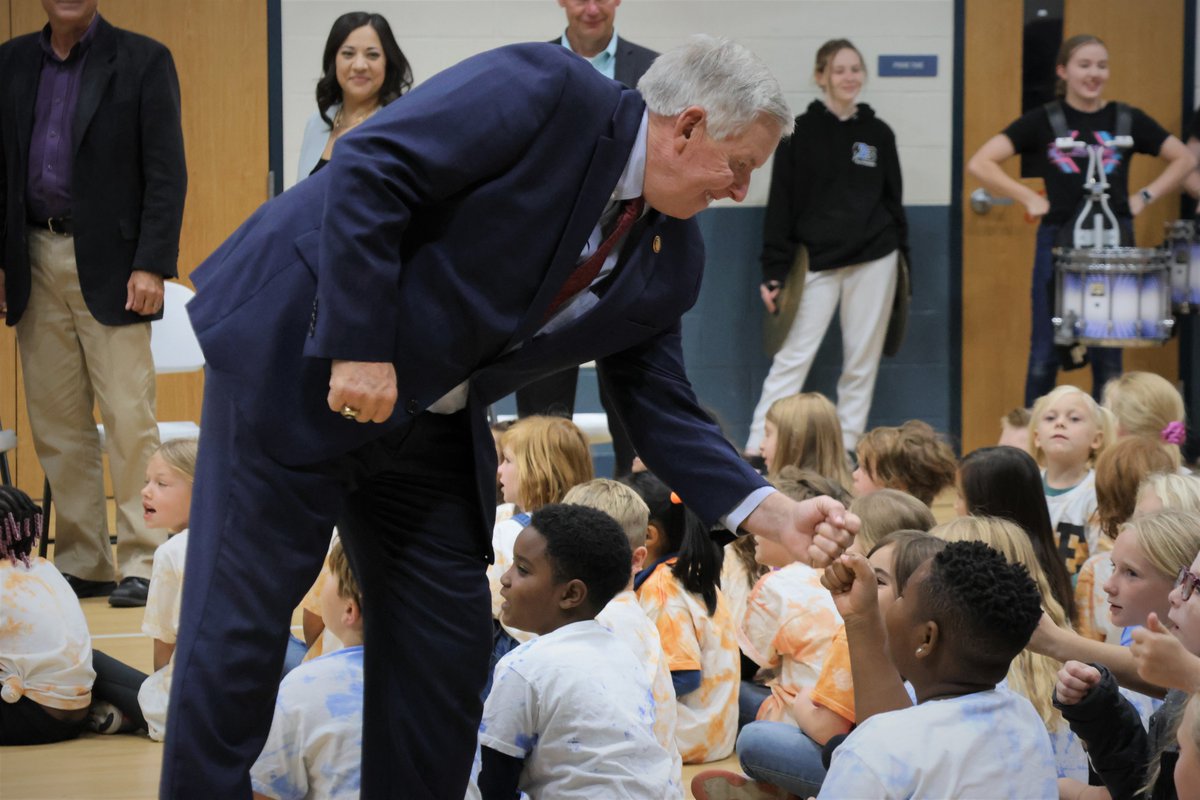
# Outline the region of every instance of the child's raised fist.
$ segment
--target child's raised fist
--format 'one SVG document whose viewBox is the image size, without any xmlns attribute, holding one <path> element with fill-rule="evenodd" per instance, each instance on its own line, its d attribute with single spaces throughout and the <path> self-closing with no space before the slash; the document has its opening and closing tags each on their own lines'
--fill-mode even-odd
<svg viewBox="0 0 1200 800">
<path fill-rule="evenodd" d="M 1055 689 L 1056 698 L 1061 705 L 1073 705 L 1079 702 L 1094 688 L 1098 685 L 1101 679 L 1101 673 L 1093 666 L 1077 661 L 1067 661 L 1058 673 L 1058 677 Z"/>
<path fill-rule="evenodd" d="M 826 569 L 822 579 L 823 583 L 830 591 L 836 607 L 843 620 L 849 622 L 852 618 L 873 615 L 878 615 L 878 591 L 876 578 L 873 567 L 865 557 L 858 553 L 848 552 L 843 554 Z"/>
</svg>

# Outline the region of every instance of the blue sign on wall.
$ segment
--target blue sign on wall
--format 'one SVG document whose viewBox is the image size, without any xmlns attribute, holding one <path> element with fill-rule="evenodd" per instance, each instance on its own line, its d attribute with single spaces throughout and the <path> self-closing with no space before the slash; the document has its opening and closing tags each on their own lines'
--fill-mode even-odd
<svg viewBox="0 0 1200 800">
<path fill-rule="evenodd" d="M 879 55 L 878 60 L 878 67 L 877 74 L 881 77 L 933 77 L 937 76 L 938 55 Z"/>
</svg>

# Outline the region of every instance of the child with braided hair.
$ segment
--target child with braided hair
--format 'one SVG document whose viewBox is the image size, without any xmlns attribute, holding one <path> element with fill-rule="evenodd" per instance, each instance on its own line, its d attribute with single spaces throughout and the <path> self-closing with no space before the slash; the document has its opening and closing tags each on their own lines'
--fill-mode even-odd
<svg viewBox="0 0 1200 800">
<path fill-rule="evenodd" d="M 64 577 L 49 560 L 31 555 L 42 528 L 42 510 L 16 487 L 0 486 L 0 620 L 0 745 L 44 744 L 76 738 L 85 728 L 95 674 L 92 667 L 91 638 L 79 601 Z"/>
</svg>

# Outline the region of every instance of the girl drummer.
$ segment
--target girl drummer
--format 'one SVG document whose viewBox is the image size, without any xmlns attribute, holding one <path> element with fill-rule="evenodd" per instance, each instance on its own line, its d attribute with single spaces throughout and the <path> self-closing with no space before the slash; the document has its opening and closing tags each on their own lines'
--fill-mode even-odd
<svg viewBox="0 0 1200 800">
<path fill-rule="evenodd" d="M 969 161 L 967 170 L 991 191 L 1014 198 L 1025 206 L 1029 216 L 1042 220 L 1037 235 L 1032 294 L 1032 332 L 1025 391 L 1026 407 L 1055 386 L 1059 362 L 1053 339 L 1051 299 L 1053 275 L 1052 248 L 1065 244 L 1062 228 L 1073 222 L 1083 199 L 1088 160 L 1087 149 L 1063 150 L 1055 145 L 1056 137 L 1047 108 L 1041 106 L 1026 113 L 984 144 Z M 1118 103 L 1107 102 L 1101 95 L 1109 76 L 1109 58 L 1106 46 L 1097 36 L 1077 35 L 1063 42 L 1057 58 L 1058 94 L 1068 130 L 1077 141 L 1105 144 L 1103 163 L 1108 182 L 1109 205 L 1123 228 L 1122 243 L 1132 244 L 1132 218 L 1153 202 L 1173 192 L 1197 163 L 1185 145 L 1139 109 L 1127 106 L 1132 150 L 1111 146 L 1118 127 Z M 1017 153 L 1046 155 L 1035 160 L 1049 196 L 1043 196 L 1005 173 L 1000 164 Z M 1121 373 L 1121 350 L 1113 348 L 1088 348 L 1093 372 L 1093 393 L 1098 399 L 1105 383 Z M 1128 165 L 1133 152 L 1155 155 L 1169 163 L 1154 181 L 1130 194 L 1128 186 Z"/>
<path fill-rule="evenodd" d="M 777 313 L 781 290 L 802 247 L 808 252 L 807 276 L 793 275 L 804 283 L 798 312 L 765 380 L 744 452 L 757 456 L 764 435 L 767 412 L 777 399 L 800 392 L 835 310 L 840 307 L 843 365 L 837 388 L 839 417 L 845 449 L 852 451 L 865 429 L 895 292 L 899 252 L 907 250 L 907 227 L 902 202 L 901 174 L 894 133 L 867 105 L 856 101 L 867 76 L 862 54 L 847 39 L 834 39 L 823 44 L 816 54 L 814 77 L 824 94 L 796 118 L 796 130 L 776 151 L 764 228 L 762 301 L 770 313 Z"/>
</svg>

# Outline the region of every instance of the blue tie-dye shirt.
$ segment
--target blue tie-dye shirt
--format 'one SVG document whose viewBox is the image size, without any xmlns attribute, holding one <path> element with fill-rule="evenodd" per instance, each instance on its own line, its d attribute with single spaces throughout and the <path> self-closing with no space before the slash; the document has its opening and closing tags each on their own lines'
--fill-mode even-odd
<svg viewBox="0 0 1200 800">
<path fill-rule="evenodd" d="M 269 736 L 262 752 L 251 771 L 253 790 L 267 797 L 288 800 L 307 798 L 358 800 L 360 792 L 363 692 L 363 647 L 355 646 L 342 649 L 303 664 L 288 674 L 281 683 Z"/>
<path fill-rule="evenodd" d="M 1014 798 L 1055 800 L 1058 796 L 1054 755 L 1046 729 L 1030 701 L 1006 689 L 999 688 L 942 700 L 931 700 L 910 708 L 873 716 L 857 728 L 835 751 L 819 797 L 824 798 Z"/>
</svg>

